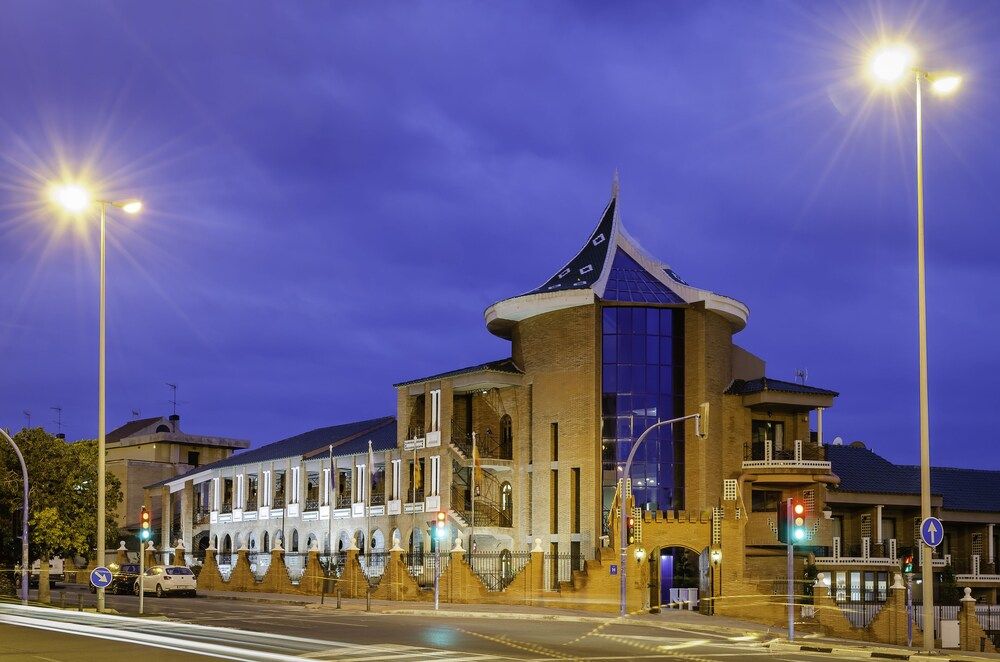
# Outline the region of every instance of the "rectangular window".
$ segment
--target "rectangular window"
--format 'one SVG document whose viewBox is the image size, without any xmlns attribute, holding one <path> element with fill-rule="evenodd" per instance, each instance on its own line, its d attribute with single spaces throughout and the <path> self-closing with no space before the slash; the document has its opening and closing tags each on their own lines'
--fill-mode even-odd
<svg viewBox="0 0 1000 662">
<path fill-rule="evenodd" d="M 559 439 L 558 422 L 552 422 L 550 426 L 551 461 L 558 461 L 559 449 Z"/>
<path fill-rule="evenodd" d="M 413 461 L 409 461 L 409 479 L 410 489 L 407 496 L 415 503 L 424 501 L 425 497 L 424 490 L 424 468 L 425 462 L 424 458 L 418 458 L 415 465 Z"/>
<path fill-rule="evenodd" d="M 246 479 L 246 493 L 245 510 L 256 510 L 258 507 L 258 478 L 257 474 L 247 474 Z"/>
<path fill-rule="evenodd" d="M 783 436 L 784 424 L 781 422 L 761 420 L 752 420 L 752 443 L 763 445 L 764 441 L 768 440 L 773 442 L 773 450 L 778 451 L 784 449 Z"/>
<path fill-rule="evenodd" d="M 286 502 L 285 470 L 275 470 L 272 475 L 273 483 L 273 496 L 272 507 L 277 508 L 283 508 Z"/>
<path fill-rule="evenodd" d="M 435 455 L 430 457 L 431 463 L 431 495 L 436 496 L 440 494 L 440 456 Z"/>
<path fill-rule="evenodd" d="M 350 467 L 341 467 L 337 466 L 337 508 L 349 508 L 352 501 L 352 473 Z"/>
<path fill-rule="evenodd" d="M 233 480 L 232 478 L 224 478 L 222 488 L 222 505 L 221 512 L 231 512 L 233 505 L 234 491 Z"/>
<path fill-rule="evenodd" d="M 571 471 L 571 501 L 572 505 L 571 518 L 571 533 L 580 533 L 580 511 L 581 507 L 580 492 L 580 468 L 573 468 Z"/>
<path fill-rule="evenodd" d="M 833 538 L 839 538 L 843 539 L 843 516 L 835 516 L 831 518 L 831 529 Z"/>
<path fill-rule="evenodd" d="M 430 431 L 440 431 L 441 407 L 441 392 L 439 389 L 431 390 L 431 426 Z"/>
<path fill-rule="evenodd" d="M 198 451 L 187 451 L 187 464 L 195 467 L 199 466 L 199 459 L 200 455 Z"/>
<path fill-rule="evenodd" d="M 550 533 L 554 534 L 558 532 L 558 517 L 559 513 L 558 492 L 558 470 L 551 470 L 550 491 Z"/>
<path fill-rule="evenodd" d="M 751 502 L 752 512 L 765 512 L 776 513 L 782 499 L 782 492 L 779 490 L 761 490 L 753 489 L 751 495 L 752 497 Z"/>
<path fill-rule="evenodd" d="M 891 518 L 882 518 L 881 522 L 882 532 L 882 539 L 887 542 L 883 544 L 888 544 L 888 540 L 897 538 L 896 537 L 895 519 Z M 886 554 L 888 551 L 886 548 Z"/>
<path fill-rule="evenodd" d="M 318 471 L 307 472 L 305 510 L 309 511 L 313 511 L 318 509 L 320 502 L 320 475 Z"/>
</svg>

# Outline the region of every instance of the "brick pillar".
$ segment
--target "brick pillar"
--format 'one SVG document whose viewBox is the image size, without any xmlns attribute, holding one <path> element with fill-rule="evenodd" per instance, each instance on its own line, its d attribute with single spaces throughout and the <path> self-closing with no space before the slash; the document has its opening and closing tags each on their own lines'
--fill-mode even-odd
<svg viewBox="0 0 1000 662">
<path fill-rule="evenodd" d="M 170 534 L 172 515 L 172 504 L 170 490 L 168 486 L 161 487 L 161 533 L 160 542 L 161 548 L 165 550 L 170 546 L 171 538 Z"/>
<path fill-rule="evenodd" d="M 127 551 L 125 545 L 125 541 L 120 541 L 120 545 L 118 549 L 115 550 L 116 556 L 115 563 L 120 566 L 128 562 L 127 555 Z"/>
<path fill-rule="evenodd" d="M 965 588 L 965 596 L 960 600 L 961 605 L 959 616 L 960 638 L 960 648 L 965 651 L 970 651 L 996 653 L 997 649 L 992 644 L 990 639 L 982 629 L 975 612 L 976 600 L 971 597 L 971 588 Z"/>
<path fill-rule="evenodd" d="M 146 544 L 145 554 L 145 558 L 144 562 L 146 568 L 153 567 L 151 566 L 156 565 L 155 548 L 151 542 L 146 543 Z"/>
<path fill-rule="evenodd" d="M 176 565 L 186 565 L 186 559 L 184 543 L 182 539 L 177 541 L 177 545 L 174 552 L 174 556 L 173 563 Z"/>
<path fill-rule="evenodd" d="M 193 548 L 194 498 L 193 483 L 190 481 L 186 481 L 181 492 L 181 501 L 180 505 L 181 513 L 180 521 L 181 527 L 181 538 L 186 548 Z"/>
</svg>

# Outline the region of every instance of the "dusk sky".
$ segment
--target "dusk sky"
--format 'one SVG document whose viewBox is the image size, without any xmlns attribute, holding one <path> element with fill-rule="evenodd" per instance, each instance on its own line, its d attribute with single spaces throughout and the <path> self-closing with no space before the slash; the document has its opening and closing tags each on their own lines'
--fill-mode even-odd
<svg viewBox="0 0 1000 662">
<path fill-rule="evenodd" d="M 826 438 L 860 439 L 895 461 L 917 463 L 916 242 L 912 87 L 894 94 L 875 90 L 862 75 L 864 55 L 886 35 L 906 34 L 926 67 L 959 70 L 966 78 L 957 96 L 925 99 L 932 460 L 939 464 L 1000 469 L 996 430 L 1000 270 L 998 217 L 1000 78 L 1000 6 L 997 2 L 818 3 L 306 2 L 54 2 L 5 0 L 0 12 L 0 426 L 19 430 L 27 420 L 55 429 L 53 406 L 63 407 L 63 429 L 71 439 L 96 436 L 98 300 L 97 216 L 75 225 L 44 202 L 47 181 L 79 175 L 101 183 L 105 196 L 141 196 L 147 211 L 134 219 L 117 212 L 108 225 L 108 429 L 132 417 L 170 414 L 168 382 L 178 383 L 185 431 L 248 438 L 257 445 L 324 425 L 395 413 L 393 383 L 509 355 L 509 344 L 485 331 L 484 308 L 545 282 L 585 242 L 607 203 L 613 172 L 620 170 L 622 221 L 633 237 L 692 284 L 737 298 L 750 306 L 750 323 L 735 342 L 766 359 L 769 376 L 792 381 L 796 368 L 808 369 L 808 383 L 842 393 L 826 418 Z"/>
</svg>

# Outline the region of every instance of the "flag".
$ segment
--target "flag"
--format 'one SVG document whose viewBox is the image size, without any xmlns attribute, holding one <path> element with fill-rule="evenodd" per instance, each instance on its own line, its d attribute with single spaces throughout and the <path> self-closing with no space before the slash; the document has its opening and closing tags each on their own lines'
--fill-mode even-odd
<svg viewBox="0 0 1000 662">
<path fill-rule="evenodd" d="M 422 474 L 419 460 L 414 452 L 413 468 L 412 489 L 417 490 L 422 489 Z"/>
</svg>

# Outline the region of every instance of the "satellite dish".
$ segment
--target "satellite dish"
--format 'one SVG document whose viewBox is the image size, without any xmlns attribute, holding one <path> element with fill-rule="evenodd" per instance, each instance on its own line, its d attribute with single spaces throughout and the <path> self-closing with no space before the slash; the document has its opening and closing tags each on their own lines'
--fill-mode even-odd
<svg viewBox="0 0 1000 662">
<path fill-rule="evenodd" d="M 838 446 L 842 446 L 844 442 L 843 443 L 843 438 L 839 436 L 836 436 L 833 441 L 833 445 Z"/>
</svg>

